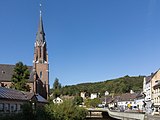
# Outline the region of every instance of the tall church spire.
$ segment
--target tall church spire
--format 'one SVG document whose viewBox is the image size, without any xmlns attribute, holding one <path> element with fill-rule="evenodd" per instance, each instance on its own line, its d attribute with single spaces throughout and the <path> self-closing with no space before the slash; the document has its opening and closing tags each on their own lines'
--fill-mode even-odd
<svg viewBox="0 0 160 120">
<path fill-rule="evenodd" d="M 49 95 L 49 68 L 48 57 L 47 46 L 45 38 L 45 34 L 43 24 L 41 8 L 41 3 L 40 5 L 40 17 L 39 21 L 38 30 L 36 35 L 36 39 L 35 43 L 34 52 L 33 69 L 34 69 L 36 74 L 35 73 L 34 79 L 35 77 L 34 84 L 34 92 L 39 94 L 45 98 L 47 98 Z"/>
<path fill-rule="evenodd" d="M 48 55 L 46 45 L 45 34 L 43 24 L 41 8 L 41 3 L 40 5 L 40 17 L 39 21 L 38 30 L 36 36 L 35 49 L 34 58 L 34 62 L 39 63 L 48 63 Z"/>
<path fill-rule="evenodd" d="M 40 3 L 40 18 L 39 22 L 38 31 L 36 36 L 36 40 L 38 44 L 38 45 L 42 45 L 45 41 L 45 34 L 43 26 L 42 14 L 41 5 Z"/>
</svg>

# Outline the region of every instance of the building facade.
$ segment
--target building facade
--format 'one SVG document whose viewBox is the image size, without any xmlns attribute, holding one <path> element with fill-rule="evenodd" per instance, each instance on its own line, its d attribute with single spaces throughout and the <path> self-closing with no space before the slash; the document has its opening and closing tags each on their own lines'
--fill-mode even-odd
<svg viewBox="0 0 160 120">
<path fill-rule="evenodd" d="M 35 94 L 39 94 L 45 98 L 47 99 L 49 95 L 49 68 L 48 57 L 47 46 L 45 38 L 45 34 L 43 26 L 43 22 L 41 12 L 40 13 L 40 18 L 39 22 L 38 31 L 36 35 L 36 39 L 34 49 L 34 51 L 33 66 L 28 66 L 29 72 L 30 70 L 30 76 L 27 83 L 30 87 L 30 92 L 34 92 Z M 1 64 L 0 65 L 0 86 L 4 87 L 8 87 L 9 88 L 11 84 L 11 80 L 13 73 L 13 72 L 15 65 Z"/>
<path fill-rule="evenodd" d="M 145 99 L 144 100 L 146 104 L 145 109 L 146 107 L 146 112 L 149 113 L 153 112 L 152 111 L 151 107 L 153 103 L 151 102 L 153 102 L 152 99 L 152 87 L 151 83 L 152 77 L 153 74 L 152 74 L 149 76 L 144 77 L 143 86 L 143 92 L 145 96 Z"/>
<path fill-rule="evenodd" d="M 160 70 L 157 70 L 155 73 L 151 73 L 151 75 L 144 78 L 143 87 L 143 92 L 145 95 L 145 99 L 146 107 L 145 105 L 146 111 L 147 113 L 151 113 L 155 114 L 157 112 L 159 115 L 160 107 Z"/>
<path fill-rule="evenodd" d="M 159 70 L 155 72 L 153 76 L 151 81 L 152 89 L 152 102 L 154 105 L 155 108 L 157 108 L 155 109 L 159 111 L 160 107 L 160 70 Z"/>
</svg>

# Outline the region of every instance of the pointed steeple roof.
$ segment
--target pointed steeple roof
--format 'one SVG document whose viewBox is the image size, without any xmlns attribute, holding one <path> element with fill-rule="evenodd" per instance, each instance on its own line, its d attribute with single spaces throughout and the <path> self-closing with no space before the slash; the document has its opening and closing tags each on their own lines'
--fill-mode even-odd
<svg viewBox="0 0 160 120">
<path fill-rule="evenodd" d="M 43 26 L 43 22 L 41 12 L 40 10 L 40 18 L 39 22 L 38 31 L 36 35 L 36 40 L 39 44 L 40 45 L 44 43 L 45 41 L 45 35 Z"/>
</svg>

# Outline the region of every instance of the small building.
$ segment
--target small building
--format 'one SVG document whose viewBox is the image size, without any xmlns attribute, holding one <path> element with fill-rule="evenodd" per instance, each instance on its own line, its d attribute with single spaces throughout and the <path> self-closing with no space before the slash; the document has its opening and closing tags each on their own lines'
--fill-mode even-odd
<svg viewBox="0 0 160 120">
<path fill-rule="evenodd" d="M 99 97 L 99 93 L 91 93 L 90 99 L 100 98 Z"/>
<path fill-rule="evenodd" d="M 0 87 L 0 113 L 18 113 L 22 111 L 22 105 L 26 103 L 31 103 L 33 106 L 32 107 L 43 106 L 43 105 L 48 103 L 48 101 L 38 94 L 37 94 L 26 92 L 10 89 L 8 88 Z"/>
<path fill-rule="evenodd" d="M 58 97 L 54 99 L 53 98 L 53 103 L 58 104 L 64 103 L 62 102 L 64 101 L 60 98 Z"/>
<path fill-rule="evenodd" d="M 135 99 L 135 103 L 137 106 L 137 110 L 142 111 L 146 111 L 146 110 L 145 106 L 146 108 L 145 95 L 143 93 L 139 93 L 136 97 Z"/>
<path fill-rule="evenodd" d="M 86 99 L 86 92 L 81 92 L 80 95 L 83 99 Z"/>
<path fill-rule="evenodd" d="M 120 96 L 119 97 L 118 101 L 117 99 L 118 103 L 117 101 L 117 107 L 124 109 L 132 109 L 136 107 L 137 107 L 137 106 L 134 100 L 136 99 L 137 95 L 137 93 L 131 93 L 133 94 L 129 93 L 125 93 Z"/>
</svg>

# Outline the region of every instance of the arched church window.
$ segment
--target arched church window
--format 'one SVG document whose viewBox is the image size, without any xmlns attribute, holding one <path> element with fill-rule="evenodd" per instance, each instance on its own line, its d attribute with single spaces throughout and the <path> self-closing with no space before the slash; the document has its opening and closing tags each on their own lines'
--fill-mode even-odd
<svg viewBox="0 0 160 120">
<path fill-rule="evenodd" d="M 40 59 L 41 57 L 42 52 L 41 54 L 41 48 L 39 48 L 40 50 Z"/>
<path fill-rule="evenodd" d="M 42 77 L 42 70 L 40 73 L 40 80 Z"/>
</svg>

